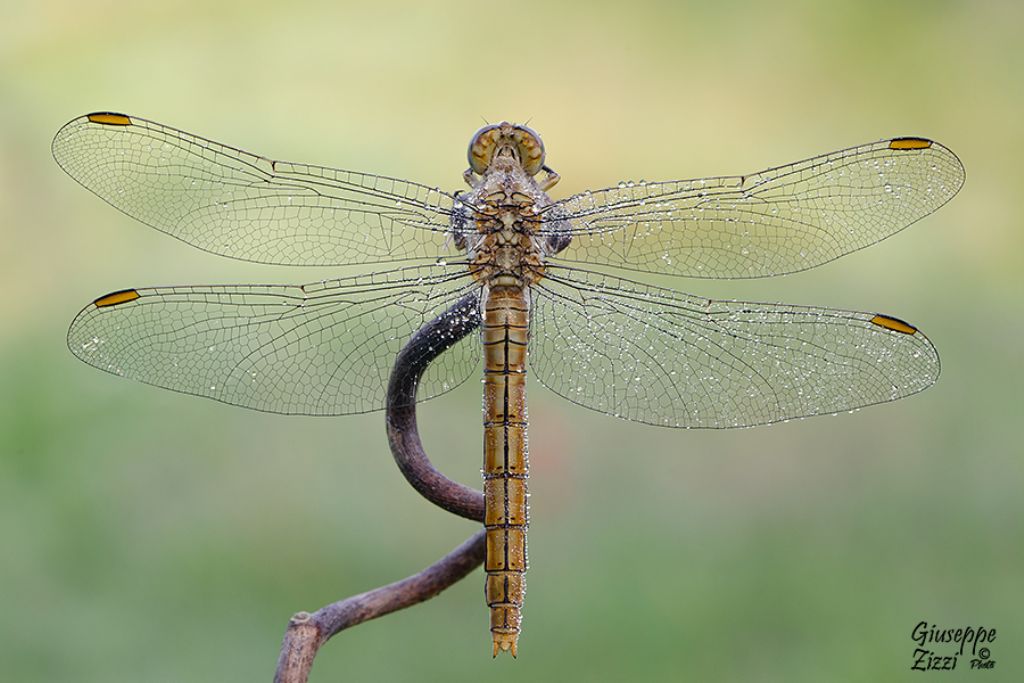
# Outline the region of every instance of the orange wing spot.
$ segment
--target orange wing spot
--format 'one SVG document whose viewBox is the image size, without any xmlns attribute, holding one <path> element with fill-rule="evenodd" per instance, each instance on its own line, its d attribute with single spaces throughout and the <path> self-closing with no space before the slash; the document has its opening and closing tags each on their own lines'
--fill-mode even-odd
<svg viewBox="0 0 1024 683">
<path fill-rule="evenodd" d="M 889 144 L 889 149 L 900 150 L 905 150 L 924 149 L 932 147 L 933 141 L 921 138 L 908 137 L 892 139 Z"/>
<path fill-rule="evenodd" d="M 128 116 L 122 114 L 106 112 L 100 112 L 87 115 L 89 122 L 107 125 L 112 125 L 125 126 L 133 124 L 131 120 Z"/>
<path fill-rule="evenodd" d="M 111 293 L 99 298 L 94 301 L 95 307 L 108 307 L 135 300 L 140 298 L 140 294 L 134 289 L 128 289 Z"/>
<path fill-rule="evenodd" d="M 873 324 L 897 332 L 910 335 L 914 334 L 919 330 L 909 324 L 901 320 L 891 317 L 877 314 L 869 321 Z"/>
</svg>

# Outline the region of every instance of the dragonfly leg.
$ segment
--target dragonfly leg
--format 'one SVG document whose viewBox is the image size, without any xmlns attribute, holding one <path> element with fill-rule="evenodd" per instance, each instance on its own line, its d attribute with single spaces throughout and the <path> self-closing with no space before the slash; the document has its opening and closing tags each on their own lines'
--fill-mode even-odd
<svg viewBox="0 0 1024 683">
<path fill-rule="evenodd" d="M 544 165 L 541 169 L 547 173 L 546 177 L 541 181 L 538 184 L 541 190 L 546 192 L 556 185 L 559 181 L 561 177 L 558 173 L 554 171 L 548 166 Z"/>
</svg>

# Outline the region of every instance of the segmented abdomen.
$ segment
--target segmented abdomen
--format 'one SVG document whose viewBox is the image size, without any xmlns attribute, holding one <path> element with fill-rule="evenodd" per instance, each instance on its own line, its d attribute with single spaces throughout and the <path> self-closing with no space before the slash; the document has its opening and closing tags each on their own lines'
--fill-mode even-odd
<svg viewBox="0 0 1024 683">
<path fill-rule="evenodd" d="M 525 382 L 529 316 L 529 294 L 521 287 L 496 286 L 487 289 L 483 302 L 482 338 L 485 358 L 484 381 L 484 480 L 486 543 L 486 598 L 491 611 L 491 628 L 495 656 L 499 650 L 510 651 L 515 657 L 525 590 L 525 573 L 527 566 L 526 538 L 528 522 L 527 501 L 527 484 L 528 468 Z"/>
</svg>

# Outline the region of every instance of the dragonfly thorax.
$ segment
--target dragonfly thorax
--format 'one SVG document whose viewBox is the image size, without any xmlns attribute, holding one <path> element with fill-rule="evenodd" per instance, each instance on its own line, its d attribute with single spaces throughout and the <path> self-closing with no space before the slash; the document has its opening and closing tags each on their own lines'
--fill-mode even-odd
<svg viewBox="0 0 1024 683">
<path fill-rule="evenodd" d="M 466 249 L 474 277 L 491 285 L 526 286 L 543 278 L 545 250 L 545 242 L 540 236 L 540 209 L 552 201 L 512 155 L 493 158 L 486 173 L 473 183 L 473 190 L 465 196 L 465 202 L 471 209 L 468 223 L 472 228 L 462 233 L 459 246 Z"/>
<path fill-rule="evenodd" d="M 541 241 L 536 235 L 538 223 L 533 199 L 528 194 L 496 192 L 481 198 L 475 218 L 475 231 L 466 242 L 472 271 L 477 279 L 497 285 L 525 286 L 543 277 L 544 261 Z"/>
</svg>

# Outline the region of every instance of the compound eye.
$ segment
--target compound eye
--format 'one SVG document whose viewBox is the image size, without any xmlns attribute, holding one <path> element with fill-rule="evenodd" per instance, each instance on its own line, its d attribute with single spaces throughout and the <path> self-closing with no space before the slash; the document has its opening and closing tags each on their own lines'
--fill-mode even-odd
<svg viewBox="0 0 1024 683">
<path fill-rule="evenodd" d="M 512 138 L 515 140 L 523 169 L 531 176 L 535 175 L 542 169 L 545 159 L 545 151 L 543 143 L 539 135 L 531 129 L 522 125 L 516 125 Z"/>
<path fill-rule="evenodd" d="M 499 125 L 493 124 L 482 128 L 475 134 L 470 143 L 467 154 L 470 167 L 476 174 L 480 175 L 484 173 L 489 166 L 501 134 Z"/>
</svg>

